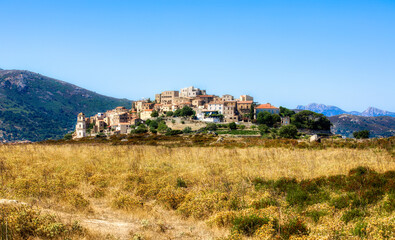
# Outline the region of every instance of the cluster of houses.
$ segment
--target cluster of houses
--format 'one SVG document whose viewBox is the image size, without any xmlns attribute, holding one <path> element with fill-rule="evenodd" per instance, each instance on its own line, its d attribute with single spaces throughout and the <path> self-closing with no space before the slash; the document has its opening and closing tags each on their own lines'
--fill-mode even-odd
<svg viewBox="0 0 395 240">
<path fill-rule="evenodd" d="M 78 114 L 77 121 L 76 130 L 74 134 L 74 138 L 80 138 L 84 137 L 88 134 L 108 133 L 113 132 L 124 134 L 130 132 L 132 126 L 139 122 L 152 118 L 156 115 L 154 112 L 160 115 L 165 114 L 170 111 L 174 112 L 187 106 L 191 108 L 196 112 L 195 119 L 199 121 L 210 122 L 243 122 L 250 121 L 252 113 L 254 117 L 261 112 L 279 113 L 279 108 L 272 106 L 270 103 L 257 105 L 252 97 L 248 95 L 241 95 L 237 100 L 234 96 L 227 94 L 222 96 L 208 95 L 206 91 L 192 86 L 184 88 L 179 91 L 165 91 L 155 95 L 155 101 L 149 99 L 145 100 L 134 101 L 130 110 L 123 107 L 118 107 L 103 113 L 99 113 L 91 117 L 87 117 L 82 113 Z"/>
</svg>

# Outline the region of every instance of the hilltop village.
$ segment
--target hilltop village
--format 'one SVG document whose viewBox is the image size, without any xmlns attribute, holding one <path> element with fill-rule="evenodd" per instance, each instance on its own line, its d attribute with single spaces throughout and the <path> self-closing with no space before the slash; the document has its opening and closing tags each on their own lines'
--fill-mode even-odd
<svg viewBox="0 0 395 240">
<path fill-rule="evenodd" d="M 94 136 L 98 134 L 126 134 L 131 132 L 133 128 L 143 122 L 160 117 L 188 117 L 189 121 L 194 123 L 194 126 L 200 126 L 209 123 L 228 123 L 247 124 L 252 122 L 260 112 L 268 112 L 272 114 L 278 114 L 281 110 L 269 103 L 263 104 L 257 104 L 251 95 L 242 95 L 238 98 L 228 94 L 222 96 L 208 95 L 206 91 L 192 86 L 176 91 L 165 91 L 155 95 L 155 100 L 145 99 L 133 102 L 131 110 L 121 106 L 103 113 L 98 113 L 91 117 L 87 117 L 82 113 L 78 114 L 76 128 L 72 138 L 80 138 L 88 136 Z M 281 124 L 285 125 L 289 124 L 289 117 L 285 117 L 281 119 Z M 175 124 L 175 119 L 171 121 Z"/>
</svg>

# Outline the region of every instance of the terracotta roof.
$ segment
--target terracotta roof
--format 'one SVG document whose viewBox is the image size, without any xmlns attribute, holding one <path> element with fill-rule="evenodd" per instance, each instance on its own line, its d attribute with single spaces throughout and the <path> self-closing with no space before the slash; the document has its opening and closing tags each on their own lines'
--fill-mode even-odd
<svg viewBox="0 0 395 240">
<path fill-rule="evenodd" d="M 247 104 L 251 104 L 254 102 L 252 101 L 238 101 L 238 103 L 240 103 L 245 104 L 243 103 Z"/>
<path fill-rule="evenodd" d="M 153 109 L 146 109 L 143 111 L 153 111 Z"/>
<path fill-rule="evenodd" d="M 278 109 L 278 108 L 274 106 L 269 103 L 265 104 L 262 104 L 256 107 L 256 109 Z"/>
</svg>

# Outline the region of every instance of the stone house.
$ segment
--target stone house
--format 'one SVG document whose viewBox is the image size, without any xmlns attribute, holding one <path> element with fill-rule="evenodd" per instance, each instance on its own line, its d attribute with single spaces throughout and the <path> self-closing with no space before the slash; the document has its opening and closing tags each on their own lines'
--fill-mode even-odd
<svg viewBox="0 0 395 240">
<path fill-rule="evenodd" d="M 266 112 L 264 111 L 274 114 L 279 114 L 280 110 L 279 108 L 275 107 L 269 103 L 265 104 L 262 104 L 256 107 L 256 115 L 261 112 Z"/>
</svg>

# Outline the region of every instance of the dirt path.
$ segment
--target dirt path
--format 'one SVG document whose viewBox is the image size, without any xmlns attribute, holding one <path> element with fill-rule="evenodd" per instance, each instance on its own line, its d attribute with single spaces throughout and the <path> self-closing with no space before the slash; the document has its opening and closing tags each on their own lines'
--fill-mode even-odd
<svg viewBox="0 0 395 240">
<path fill-rule="evenodd" d="M 158 206 L 152 205 L 149 210 L 145 209 L 140 209 L 130 212 L 115 210 L 110 207 L 104 202 L 96 201 L 91 202 L 92 213 L 88 214 L 66 212 L 62 211 L 45 208 L 40 208 L 43 213 L 49 213 L 58 216 L 62 221 L 70 223 L 77 220 L 81 225 L 93 233 L 101 235 L 103 239 L 117 239 L 121 240 L 138 239 L 164 239 L 168 240 L 173 239 L 214 239 L 227 233 L 222 230 L 214 230 L 210 228 L 204 223 L 191 220 L 183 219 L 179 216 Z M 0 203 L 5 204 L 27 204 L 16 200 L 0 199 Z"/>
</svg>

